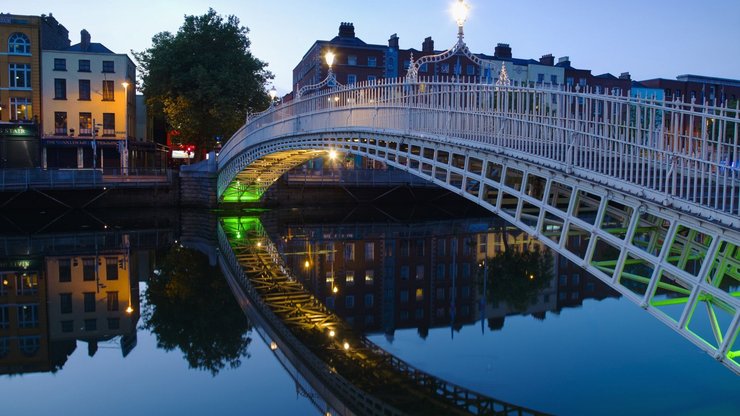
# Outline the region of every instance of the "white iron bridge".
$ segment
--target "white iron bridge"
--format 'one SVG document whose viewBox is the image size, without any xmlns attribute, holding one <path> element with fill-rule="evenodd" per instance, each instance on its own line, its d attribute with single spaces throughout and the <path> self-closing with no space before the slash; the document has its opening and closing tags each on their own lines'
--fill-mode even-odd
<svg viewBox="0 0 740 416">
<path fill-rule="evenodd" d="M 218 197 L 222 202 L 256 201 L 281 174 L 303 162 L 335 151 L 363 156 L 408 172 L 473 201 L 543 241 L 549 247 L 589 271 L 740 375 L 740 167 L 740 114 L 738 108 L 627 97 L 542 86 L 491 85 L 457 79 L 441 80 L 405 78 L 334 87 L 257 113 L 228 141 L 218 157 Z"/>
</svg>

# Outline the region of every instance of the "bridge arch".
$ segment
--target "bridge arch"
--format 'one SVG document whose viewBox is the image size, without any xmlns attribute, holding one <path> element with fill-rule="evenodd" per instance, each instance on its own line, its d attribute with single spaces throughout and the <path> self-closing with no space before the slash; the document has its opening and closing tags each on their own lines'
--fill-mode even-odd
<svg viewBox="0 0 740 416">
<path fill-rule="evenodd" d="M 476 84 L 391 82 L 333 90 L 259 115 L 235 134 L 219 156 L 218 197 L 252 188 L 257 196 L 286 170 L 332 149 L 378 160 L 446 188 L 486 208 L 539 239 L 555 251 L 589 271 L 736 372 L 740 373 L 740 244 L 737 198 L 740 193 L 735 173 L 722 164 L 716 153 L 727 146 L 720 140 L 693 137 L 694 132 L 668 131 L 665 118 L 679 125 L 684 118 L 706 120 L 710 109 L 692 113 L 682 105 L 541 88 L 503 88 Z M 715 155 L 701 159 L 678 144 L 700 139 L 704 154 L 711 145 Z M 738 115 L 727 116 L 726 122 L 736 122 Z M 656 119 L 662 125 L 656 133 Z"/>
</svg>

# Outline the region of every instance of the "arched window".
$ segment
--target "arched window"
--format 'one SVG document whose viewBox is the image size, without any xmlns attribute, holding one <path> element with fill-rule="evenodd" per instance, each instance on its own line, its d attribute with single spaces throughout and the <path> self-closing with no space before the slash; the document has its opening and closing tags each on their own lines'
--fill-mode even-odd
<svg viewBox="0 0 740 416">
<path fill-rule="evenodd" d="M 9 54 L 31 54 L 30 44 L 30 40 L 24 33 L 16 32 L 11 34 L 8 40 L 8 50 Z"/>
</svg>

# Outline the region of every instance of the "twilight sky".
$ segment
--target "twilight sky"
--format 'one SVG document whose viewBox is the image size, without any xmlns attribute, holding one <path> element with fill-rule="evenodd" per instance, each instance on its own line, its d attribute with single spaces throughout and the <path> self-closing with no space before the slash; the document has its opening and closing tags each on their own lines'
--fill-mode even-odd
<svg viewBox="0 0 740 416">
<path fill-rule="evenodd" d="M 604 1 L 582 0 L 468 0 L 472 10 L 465 26 L 465 40 L 472 51 L 492 54 L 496 42 L 511 44 L 514 57 L 538 59 L 542 54 L 551 53 L 557 57 L 570 56 L 573 67 L 593 70 L 593 74 L 631 72 L 633 79 L 672 78 L 686 73 L 740 79 L 740 0 L 620 0 Z M 26 0 L 22 2 L 6 3 L 0 12 L 35 15 L 52 13 L 69 31 L 72 44 L 78 43 L 80 29 L 88 29 L 94 42 L 100 42 L 118 54 L 144 50 L 150 46 L 152 35 L 162 31 L 176 32 L 183 22 L 184 15 L 203 15 L 210 6 L 222 15 L 236 15 L 244 26 L 249 27 L 252 54 L 269 64 L 268 69 L 275 75 L 274 84 L 281 95 L 291 90 L 292 70 L 315 40 L 329 40 L 337 34 L 340 22 L 353 22 L 357 36 L 367 43 L 386 44 L 390 34 L 398 33 L 401 48 L 420 47 L 425 36 L 432 36 L 438 51 L 451 47 L 456 41 L 456 27 L 448 9 L 453 0 L 250 0 L 128 0 L 115 5 L 97 0 Z"/>
</svg>

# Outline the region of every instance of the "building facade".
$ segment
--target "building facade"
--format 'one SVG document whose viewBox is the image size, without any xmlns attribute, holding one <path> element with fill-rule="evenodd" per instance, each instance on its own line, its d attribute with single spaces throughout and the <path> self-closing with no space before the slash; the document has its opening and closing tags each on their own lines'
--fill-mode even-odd
<svg viewBox="0 0 740 416">
<path fill-rule="evenodd" d="M 101 44 L 92 42 L 87 30 L 81 30 L 81 42 L 63 50 L 42 50 L 42 104 L 44 109 L 41 136 L 42 144 L 41 165 L 45 168 L 99 168 L 111 172 L 120 171 L 128 167 L 128 138 L 136 135 L 135 74 L 135 66 L 126 54 L 116 54 Z"/>
</svg>

